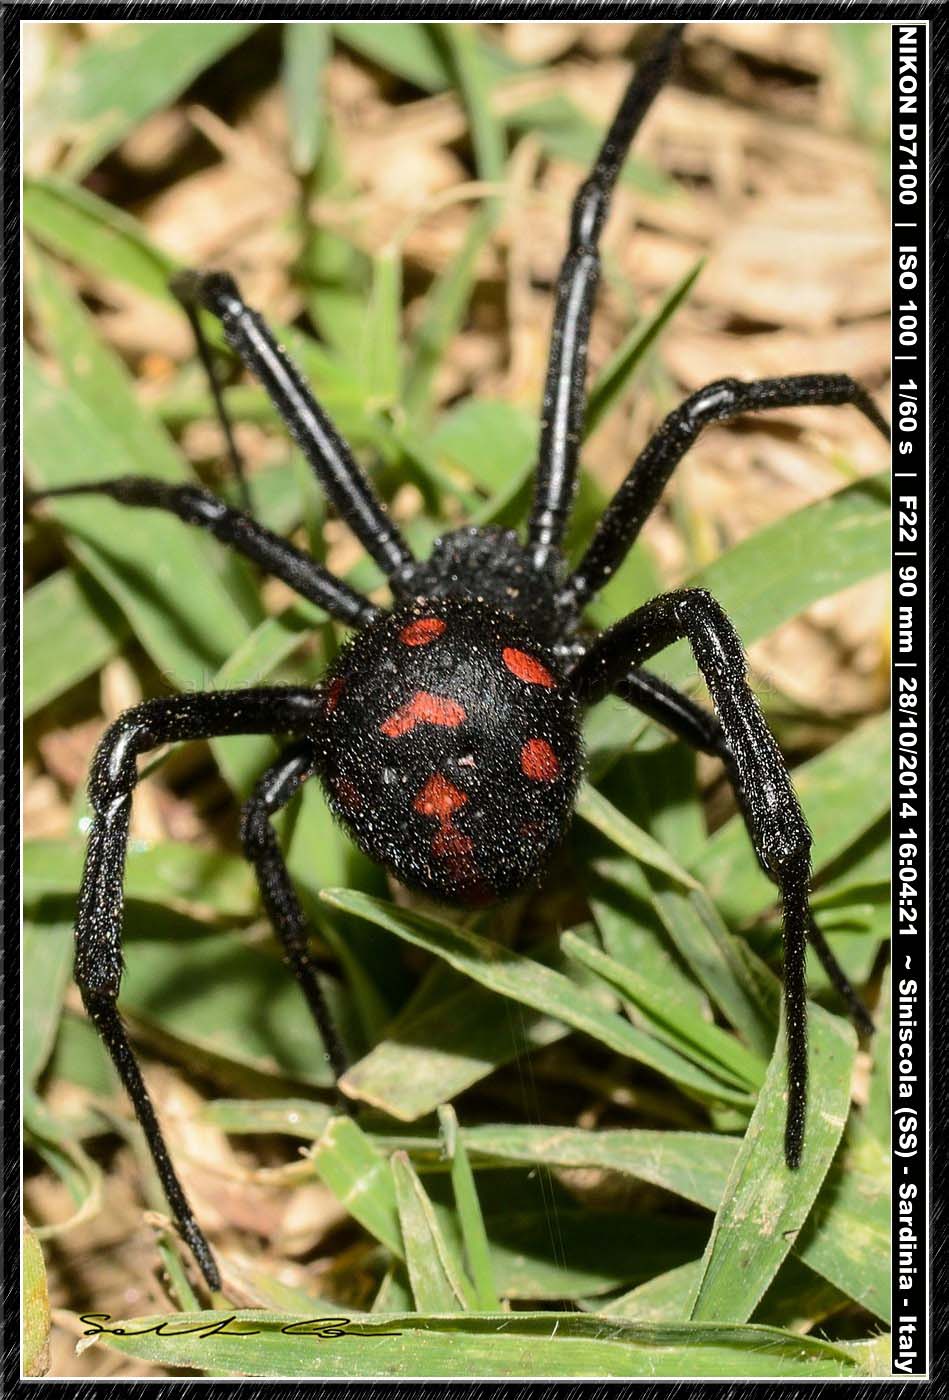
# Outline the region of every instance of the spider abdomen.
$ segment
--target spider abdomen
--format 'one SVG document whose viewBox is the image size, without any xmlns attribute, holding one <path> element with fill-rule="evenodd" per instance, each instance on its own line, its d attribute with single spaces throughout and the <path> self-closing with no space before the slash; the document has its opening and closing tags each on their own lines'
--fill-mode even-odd
<svg viewBox="0 0 949 1400">
<path fill-rule="evenodd" d="M 365 627 L 341 653 L 327 679 L 321 740 L 322 771 L 332 808 L 368 855 L 388 867 L 402 882 L 441 900 L 478 904 L 511 895 L 539 876 L 567 827 L 579 774 L 581 754 L 578 706 L 553 657 L 513 615 L 475 598 L 421 598 Z"/>
</svg>

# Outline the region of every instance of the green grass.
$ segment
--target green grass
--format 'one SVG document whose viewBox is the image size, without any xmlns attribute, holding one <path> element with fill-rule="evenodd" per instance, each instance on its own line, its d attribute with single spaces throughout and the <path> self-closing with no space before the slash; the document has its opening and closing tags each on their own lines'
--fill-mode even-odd
<svg viewBox="0 0 949 1400">
<path fill-rule="evenodd" d="M 811 982 L 811 1105 L 804 1165 L 794 1176 L 783 1167 L 784 1075 L 774 898 L 736 816 L 708 839 L 693 760 L 631 709 L 606 701 L 587 718 L 588 777 L 559 867 L 544 897 L 471 918 L 406 908 L 331 818 L 318 784 L 309 785 L 281 832 L 314 931 L 341 971 L 326 984 L 353 1059 L 343 1086 L 359 1107 L 356 1121 L 331 1116 L 328 1070 L 301 998 L 266 937 L 251 875 L 233 850 L 167 840 L 130 851 L 127 872 L 127 970 L 119 1005 L 140 1040 L 219 1087 L 206 1117 L 233 1134 L 268 1133 L 307 1145 L 303 1171 L 338 1197 L 363 1248 L 338 1301 L 292 1289 L 261 1269 L 254 1280 L 263 1311 L 234 1312 L 251 1337 L 195 1336 L 224 1313 L 200 1310 L 171 1233 L 158 1246 L 178 1309 L 164 1315 L 181 1336 L 156 1338 L 147 1318 L 102 1342 L 133 1357 L 222 1375 L 381 1376 L 463 1375 L 860 1377 L 881 1362 L 889 1267 L 885 1035 L 878 1036 L 867 1112 L 850 1104 L 855 1038 L 816 967 Z M 70 285 L 70 268 L 99 273 L 163 303 L 173 260 L 134 219 L 79 183 L 105 154 L 255 27 L 127 24 L 56 69 L 28 117 L 28 133 L 69 137 L 61 169 L 26 184 L 26 296 L 37 340 L 24 368 L 26 476 L 34 487 L 136 472 L 184 482 L 195 478 L 176 435 L 210 408 L 188 372 L 146 410 L 127 369 Z M 266 616 L 251 571 L 178 521 L 89 499 L 51 505 L 56 565 L 28 589 L 25 605 L 25 709 L 38 734 L 88 703 L 89 683 L 117 656 L 165 690 L 317 678 L 341 632 L 305 602 Z M 469 308 L 478 254 L 502 212 L 494 199 L 475 210 L 467 242 L 432 285 L 413 333 L 403 338 L 401 252 L 334 247 L 335 282 L 308 278 L 328 252 L 312 227 L 300 287 L 324 338 L 284 328 L 283 337 L 386 496 L 410 480 L 423 501 L 409 535 L 422 549 L 455 514 L 516 524 L 523 516 L 537 426 L 521 409 L 485 399 L 443 409 L 432 396 L 433 370 Z M 116 1080 L 90 1025 L 67 1007 L 73 906 L 83 861 L 81 792 L 71 838 L 30 842 L 25 852 L 24 1015 L 27 1143 L 68 1188 L 75 1219 L 103 1209 L 103 1181 L 89 1150 L 118 1120 L 103 1116 Z M 286 25 L 282 79 L 294 127 L 292 163 L 304 189 L 347 191 L 345 165 L 316 79 L 337 42 L 426 92 L 455 91 L 468 117 L 478 175 L 503 181 L 509 137 L 530 126 L 559 159 L 586 160 L 594 133 L 567 101 L 495 116 L 491 92 L 518 71 L 481 31 L 436 25 Z M 747 645 L 821 600 L 886 568 L 890 509 L 885 475 L 853 483 L 761 530 L 693 577 L 728 609 Z M 859 981 L 869 975 L 886 937 L 886 720 L 855 724 L 793 775 L 815 835 L 816 911 L 843 963 Z M 621 401 L 702 270 L 698 264 L 627 337 L 593 387 L 587 432 Z M 274 529 L 320 531 L 324 512 L 292 461 L 253 477 L 259 513 Z M 213 762 L 235 808 L 274 751 L 271 740 L 236 738 L 212 745 Z M 641 543 L 590 613 L 605 626 L 659 584 L 655 563 Z M 30 1244 L 30 1359 L 41 1356 L 46 1302 L 39 1242 L 66 1228 L 37 1220 Z M 344 1334 L 304 1345 L 284 1329 L 293 1319 L 340 1312 L 372 1346 Z M 621 1206 L 567 1191 L 554 1172 L 604 1172 L 623 1187 Z M 274 415 L 255 388 L 238 386 L 231 400 L 237 414 L 272 429 Z M 686 687 L 698 681 L 687 647 L 657 658 L 656 670 Z M 49 1110 L 51 1089 L 66 1084 L 86 1107 L 65 1118 Z M 604 505 L 600 487 L 585 479 L 576 516 L 587 524 Z M 574 1127 L 581 1105 L 612 1103 L 601 1131 Z M 626 178 L 660 194 L 669 180 L 634 161 Z M 363 560 L 349 576 L 357 587 L 377 587 L 378 573 Z M 363 356 L 346 343 L 353 316 L 362 317 Z"/>
</svg>

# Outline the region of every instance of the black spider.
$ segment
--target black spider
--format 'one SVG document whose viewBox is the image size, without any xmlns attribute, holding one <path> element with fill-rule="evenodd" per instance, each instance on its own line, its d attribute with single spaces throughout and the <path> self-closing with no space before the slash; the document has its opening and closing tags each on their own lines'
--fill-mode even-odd
<svg viewBox="0 0 949 1400">
<path fill-rule="evenodd" d="M 744 383 L 725 378 L 691 395 L 657 430 L 618 489 L 577 568 L 569 572 L 560 548 L 573 496 L 584 411 L 587 341 L 599 269 L 598 242 L 615 182 L 633 135 L 667 76 L 684 25 L 669 28 L 631 81 L 593 168 L 576 195 L 557 293 L 534 498 L 525 542 L 510 530 L 466 528 L 440 538 L 427 562 L 417 561 L 306 384 L 228 275 L 185 273 L 174 285 L 196 328 L 199 304 L 219 317 L 230 346 L 263 385 L 337 509 L 390 581 L 393 608 L 377 607 L 296 547 L 203 489 L 132 476 L 40 492 L 31 498 L 100 493 L 126 505 L 162 509 L 203 528 L 357 631 L 320 687 L 268 687 L 152 699 L 123 714 L 104 735 L 93 763 L 89 792 L 94 814 L 79 899 L 75 975 L 86 1007 L 120 1072 L 148 1141 L 167 1199 L 211 1289 L 221 1287 L 216 1263 L 179 1184 L 116 1004 L 122 972 L 123 870 L 138 755 L 163 743 L 238 734 L 292 734 L 296 739 L 259 781 L 242 814 L 242 840 L 273 924 L 339 1075 L 345 1062 L 307 950 L 307 926 L 269 821 L 314 773 L 323 778 L 333 810 L 363 849 L 408 885 L 452 903 L 478 904 L 508 896 L 537 880 L 565 833 L 582 764 L 580 722 L 584 708 L 612 691 L 699 750 L 724 760 L 760 864 L 779 889 L 783 913 L 788 1085 L 785 1149 L 788 1167 L 798 1166 L 803 1148 L 807 1081 L 805 953 L 808 938 L 862 1030 L 873 1024 L 810 916 L 808 900 L 811 838 L 782 758 L 748 683 L 741 641 L 719 604 L 703 589 L 680 590 L 656 597 L 598 636 L 582 633 L 583 610 L 622 562 L 680 459 L 705 425 L 757 410 L 812 404 L 853 404 L 888 438 L 888 427 L 866 392 L 847 375 L 814 374 Z M 714 704 L 713 716 L 643 668 L 650 656 L 687 637 Z"/>
</svg>

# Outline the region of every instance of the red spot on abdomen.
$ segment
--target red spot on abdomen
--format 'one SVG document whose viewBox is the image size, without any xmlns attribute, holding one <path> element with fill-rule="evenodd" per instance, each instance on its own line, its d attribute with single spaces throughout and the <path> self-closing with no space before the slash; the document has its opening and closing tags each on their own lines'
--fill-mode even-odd
<svg viewBox="0 0 949 1400">
<path fill-rule="evenodd" d="M 334 791 L 337 798 L 341 805 L 351 810 L 359 810 L 362 806 L 362 798 L 356 786 L 345 778 L 340 777 L 335 780 Z"/>
<path fill-rule="evenodd" d="M 431 839 L 431 855 L 443 861 L 450 879 L 472 902 L 483 903 L 491 899 L 491 892 L 486 884 L 474 858 L 474 840 L 453 825 L 452 815 L 468 802 L 468 796 L 437 771 L 426 783 L 413 801 L 413 808 L 423 816 L 436 818 L 440 826 Z"/>
<path fill-rule="evenodd" d="M 445 823 L 449 822 L 452 813 L 468 802 L 468 796 L 441 774 L 436 772 L 426 783 L 413 801 L 413 808 L 422 815 L 437 817 L 440 822 Z"/>
<path fill-rule="evenodd" d="M 330 684 L 327 691 L 324 703 L 324 714 L 331 714 L 336 708 L 346 683 L 344 678 L 338 676 Z"/>
<path fill-rule="evenodd" d="M 428 644 L 444 633 L 447 624 L 441 619 L 434 617 L 425 617 L 405 626 L 399 633 L 399 640 L 406 645 L 414 647 Z"/>
<path fill-rule="evenodd" d="M 473 851 L 474 844 L 471 838 L 450 825 L 446 825 L 436 833 L 432 840 L 431 845 L 432 852 L 437 856 L 457 861 L 463 857 L 469 857 Z"/>
<path fill-rule="evenodd" d="M 520 679 L 528 683 L 539 685 L 549 688 L 555 688 L 556 683 L 550 672 L 536 657 L 514 648 L 507 647 L 502 650 L 502 658 L 507 669 Z"/>
<path fill-rule="evenodd" d="M 521 767 L 524 774 L 531 780 L 541 782 L 551 782 L 557 777 L 560 767 L 558 758 L 552 747 L 544 739 L 532 738 L 523 745 L 521 752 Z"/>
<path fill-rule="evenodd" d="M 388 737 L 398 737 L 412 730 L 418 723 L 429 723 L 444 727 L 456 727 L 462 724 L 466 718 L 466 712 L 463 706 L 449 698 L 437 696 L 420 690 L 404 705 L 387 718 L 379 727 L 381 733 Z"/>
</svg>

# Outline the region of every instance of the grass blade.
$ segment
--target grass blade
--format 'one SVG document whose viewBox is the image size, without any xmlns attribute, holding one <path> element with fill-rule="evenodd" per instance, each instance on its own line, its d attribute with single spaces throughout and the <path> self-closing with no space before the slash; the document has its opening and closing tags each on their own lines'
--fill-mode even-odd
<svg viewBox="0 0 949 1400">
<path fill-rule="evenodd" d="M 374 408 L 398 408 L 401 390 L 401 371 L 402 267 L 400 249 L 390 246 L 382 251 L 373 259 L 372 284 L 363 330 L 363 350 L 362 361 L 365 366 L 368 402 Z"/>
<path fill-rule="evenodd" d="M 792 1173 L 784 1163 L 785 1101 L 787 1069 L 785 1035 L 780 1034 L 762 1091 L 728 1181 L 703 1262 L 703 1273 L 690 1314 L 695 1321 L 744 1321 L 750 1317 L 808 1218 L 839 1142 L 849 1112 L 851 1075 L 857 1042 L 851 1027 L 811 1004 L 809 1011 L 810 1044 L 809 1051 L 810 1078 L 806 1143 L 801 1167 Z"/>
<path fill-rule="evenodd" d="M 889 558 L 889 472 L 865 478 L 756 532 L 689 579 L 686 586 L 708 588 L 728 613 L 746 648 L 814 603 L 885 569 Z M 649 723 L 613 696 L 592 709 L 583 728 L 589 771 L 599 779 L 615 758 L 627 752 Z M 649 667 L 677 686 L 688 686 L 696 682 L 696 668 L 688 644 L 681 641 L 652 660 Z M 604 627 L 629 613 L 629 591 L 617 577 L 601 593 L 595 610 L 597 626 Z M 808 568 L 801 568 L 801 559 L 808 560 Z"/>
<path fill-rule="evenodd" d="M 331 906 L 353 913 L 435 954 L 466 975 L 497 992 L 557 1018 L 615 1050 L 660 1072 L 700 1097 L 725 1103 L 746 1104 L 749 1097 L 701 1070 L 651 1036 L 637 1030 L 617 1014 L 605 1011 L 592 994 L 571 983 L 566 977 L 478 935 L 393 906 L 353 890 L 325 890 L 322 897 Z M 342 1081 L 348 1092 L 355 1089 L 347 1077 Z"/>
<path fill-rule="evenodd" d="M 567 160 L 586 171 L 592 167 L 603 139 L 603 129 L 589 117 L 566 94 L 558 93 L 550 97 L 521 104 L 507 118 L 509 126 L 518 131 L 528 131 L 542 140 L 545 152 L 550 158 Z M 682 189 L 657 167 L 642 160 L 635 153 L 626 157 L 618 176 L 619 185 L 663 198 L 681 196 Z"/>
<path fill-rule="evenodd" d="M 304 1099 L 237 1100 L 233 1099 L 220 1099 L 209 1102 L 203 1110 L 203 1117 L 229 1134 L 281 1133 L 313 1141 L 320 1138 L 334 1115 L 332 1109 L 327 1105 Z"/>
<path fill-rule="evenodd" d="M 124 882 L 125 900 L 204 910 L 220 918 L 248 918 L 256 911 L 258 898 L 253 873 L 242 858 L 220 851 L 205 849 L 183 842 L 164 841 L 143 848 L 134 842 L 127 855 Z M 79 887 L 86 851 L 85 842 L 59 839 L 35 839 L 24 842 L 22 874 L 24 903 L 29 904 L 45 895 L 72 896 Z"/>
<path fill-rule="evenodd" d="M 118 653 L 128 634 L 128 624 L 106 594 L 88 576 L 65 569 L 57 572 L 28 590 L 23 602 L 23 631 L 30 640 L 23 654 L 23 714 L 26 719 L 79 682 L 97 671 Z"/>
<path fill-rule="evenodd" d="M 24 1004 L 23 1009 L 22 1069 L 23 1083 L 29 1090 L 34 1087 L 51 1054 L 58 1030 L 65 994 L 71 977 L 74 952 L 73 922 L 71 918 L 59 919 L 42 917 L 42 910 L 37 918 L 24 920 L 22 938 Z"/>
<path fill-rule="evenodd" d="M 653 894 L 654 904 L 672 941 L 712 1001 L 758 1055 L 770 1057 L 776 1033 L 776 1004 L 770 989 L 771 974 L 760 967 L 747 948 L 729 932 L 717 910 L 703 891 L 691 891 L 687 897 L 667 890 Z"/>
<path fill-rule="evenodd" d="M 372 1144 L 351 1118 L 339 1116 L 331 1119 L 316 1145 L 308 1155 L 317 1175 L 353 1217 L 398 1258 L 404 1258 L 404 1249 L 394 1176 L 386 1159 Z"/>
<path fill-rule="evenodd" d="M 631 1129 L 594 1131 L 558 1126 L 493 1124 L 460 1129 L 458 1141 L 482 1176 L 486 1169 L 514 1165 L 535 1169 L 572 1169 L 616 1173 L 646 1182 L 712 1211 L 721 1208 L 742 1143 L 722 1134 Z M 889 1312 L 889 1188 L 879 1149 L 852 1121 L 806 1224 L 790 1246 L 797 1259 L 844 1294 L 887 1321 Z M 328 1111 L 324 1106 L 297 1100 L 245 1103 L 223 1100 L 209 1106 L 209 1118 L 229 1132 L 278 1132 L 305 1139 L 320 1136 Z M 439 1140 L 429 1135 L 372 1134 L 367 1136 L 381 1151 L 406 1150 L 419 1170 L 428 1173 L 446 1170 Z M 679 1299 L 680 1311 L 688 1311 L 691 1299 Z M 697 1260 L 696 1287 L 705 1267 Z"/>
<path fill-rule="evenodd" d="M 390 24 L 357 22 L 333 24 L 334 34 L 348 47 L 368 58 L 386 72 L 393 73 L 424 90 L 434 92 L 452 85 L 450 68 L 434 26 L 417 23 Z"/>
<path fill-rule="evenodd" d="M 440 1228 L 432 1205 L 406 1154 L 398 1151 L 392 1155 L 391 1164 L 407 1269 L 417 1310 L 428 1313 L 452 1313 L 469 1310 L 475 1305 L 474 1291 Z"/>
<path fill-rule="evenodd" d="M 634 968 L 653 983 L 668 987 L 678 1002 L 687 1006 L 694 1017 L 707 1017 L 708 1003 L 701 989 L 676 957 L 652 904 L 651 891 L 641 867 L 633 859 L 622 858 L 596 860 L 590 891 L 591 908 L 605 951 L 625 967 Z"/>
<path fill-rule="evenodd" d="M 876 1316 L 889 1323 L 891 1308 L 891 1223 L 889 1157 L 886 1150 L 865 1130 L 856 1117 L 852 1116 L 839 1150 L 829 1170 L 823 1188 L 795 1245 L 795 1253 L 819 1274 Z"/>
<path fill-rule="evenodd" d="M 589 393 L 583 433 L 584 438 L 589 438 L 629 385 L 641 361 L 656 342 L 662 331 L 687 297 L 706 262 L 704 257 L 699 259 L 671 290 L 651 317 L 633 327 L 613 356 L 597 377 Z"/>
<path fill-rule="evenodd" d="M 37 1239 L 54 1239 L 83 1225 L 97 1215 L 103 1204 L 102 1170 L 86 1152 L 69 1127 L 52 1114 L 35 1094 L 27 1093 L 23 1117 L 24 1140 L 43 1160 L 65 1186 L 75 1208 L 65 1220 L 33 1229 Z"/>
<path fill-rule="evenodd" d="M 885 713 L 869 719 L 818 756 L 793 770 L 793 782 L 813 836 L 814 866 L 816 874 L 839 857 L 888 809 L 889 797 L 887 778 L 890 740 L 890 715 Z M 777 891 L 757 865 L 743 819 L 738 815 L 723 825 L 707 842 L 692 869 L 726 919 L 742 922 L 774 903 Z"/>
<path fill-rule="evenodd" d="M 124 613 L 136 635 L 162 673 L 180 688 L 202 687 L 245 633 L 245 623 L 186 526 L 170 519 L 145 519 L 146 512 L 125 511 L 114 503 L 89 500 L 61 500 L 47 507 L 69 529 L 71 549 Z M 38 485 L 56 485 L 112 472 L 120 473 L 126 464 L 118 442 L 79 397 L 51 381 L 28 352 L 23 360 L 24 430 L 32 480 Z M 147 560 L 155 561 L 149 570 L 142 567 Z"/>
<path fill-rule="evenodd" d="M 668 875 L 678 884 L 686 888 L 699 888 L 696 879 L 685 871 L 662 846 L 621 812 L 588 782 L 583 782 L 580 788 L 575 805 L 576 813 L 616 844 L 621 849 L 644 865 Z"/>
<path fill-rule="evenodd" d="M 439 977 L 439 993 L 435 1002 L 419 1005 L 414 997 L 386 1029 L 385 1035 L 362 1059 L 348 1069 L 344 1081 L 348 1093 L 400 1120 L 411 1122 L 435 1110 L 438 1104 L 485 1078 L 496 1068 L 564 1038 L 570 1032 L 560 1021 L 513 1003 L 443 965 L 431 970 Z"/>
<path fill-rule="evenodd" d="M 32 310 L 36 313 L 45 339 L 61 370 L 65 387 L 75 395 L 114 438 L 121 449 L 121 460 L 114 465 L 105 459 L 87 479 L 102 478 L 126 472 L 154 476 L 167 481 L 186 481 L 191 474 L 167 433 L 141 408 L 125 365 L 98 335 L 95 323 L 49 258 L 33 252 L 27 262 L 27 287 Z M 66 467 L 59 474 L 63 483 L 81 478 Z"/>
<path fill-rule="evenodd" d="M 694 1295 L 702 1276 L 703 1261 L 698 1259 L 656 1276 L 605 1305 L 601 1311 L 611 1316 L 619 1316 L 641 1323 L 674 1323 L 686 1320 L 690 1300 Z"/>
<path fill-rule="evenodd" d="M 411 1288 L 405 1266 L 401 1261 L 393 1260 L 389 1267 L 372 1304 L 371 1312 L 377 1314 L 408 1313 L 412 1311 L 413 1299 Z"/>
<path fill-rule="evenodd" d="M 495 197 L 486 200 L 470 223 L 460 250 L 429 291 L 424 312 L 413 340 L 403 404 L 411 419 L 423 413 L 428 401 L 431 382 L 443 355 L 444 347 L 458 329 L 472 289 L 478 253 L 493 231 L 501 214 L 500 200 Z M 490 108 L 490 76 L 473 29 L 468 26 L 446 25 L 442 36 L 448 48 L 474 140 L 478 179 L 496 183 L 503 178 L 505 159 L 504 135 Z"/>
<path fill-rule="evenodd" d="M 452 86 L 454 81 L 451 62 L 437 25 L 414 23 L 387 24 L 361 22 L 339 23 L 333 25 L 334 33 L 348 47 L 368 58 L 385 71 L 397 75 L 427 92 L 437 92 Z M 521 70 L 522 66 L 512 59 L 500 48 L 478 36 L 479 59 L 492 82 Z"/>
<path fill-rule="evenodd" d="M 128 214 L 81 186 L 50 174 L 27 179 L 24 184 L 23 205 L 24 227 L 39 241 L 71 262 L 127 284 L 159 300 L 172 302 L 167 282 L 176 268 L 175 260 L 151 243 L 142 225 Z"/>
<path fill-rule="evenodd" d="M 127 961 L 119 1001 L 120 1008 L 170 1054 L 189 1065 L 222 1076 L 226 1082 L 258 1082 L 261 1075 L 326 1089 L 333 1083 L 332 1073 L 313 1021 L 295 983 L 280 959 L 246 942 L 240 934 L 206 932 L 208 927 L 167 909 L 137 903 L 126 911 Z M 351 1012 L 336 983 L 327 981 L 322 985 L 333 1015 L 347 1033 Z"/>
<path fill-rule="evenodd" d="M 115 503 L 87 498 L 52 502 L 47 508 L 69 526 L 71 547 L 129 619 L 135 633 L 161 670 L 180 686 L 201 686 L 246 633 L 246 618 L 223 579 L 233 569 L 213 543 L 180 522 L 155 511 L 126 511 Z M 42 487 L 119 475 L 147 473 L 172 482 L 190 478 L 173 444 L 139 406 L 123 366 L 98 338 L 89 318 L 43 257 L 30 258 L 29 292 L 44 333 L 56 352 L 64 383 L 56 383 L 29 351 L 24 356 L 24 434 L 33 480 Z"/>
<path fill-rule="evenodd" d="M 521 409 L 502 401 L 470 399 L 444 413 L 427 439 L 431 448 L 467 473 L 479 487 L 493 495 L 509 488 L 511 482 L 520 480 L 532 466 L 537 448 L 537 424 Z"/>
<path fill-rule="evenodd" d="M 566 932 L 561 939 L 566 954 L 577 959 L 646 1014 L 659 1035 L 686 1057 L 692 1058 L 710 1072 L 727 1075 L 737 1087 L 758 1090 L 764 1079 L 766 1063 L 756 1055 L 746 1050 L 735 1038 L 711 1023 L 695 1017 L 691 1006 L 677 999 L 668 989 L 656 986 L 634 971 Z"/>
<path fill-rule="evenodd" d="M 573 1128 L 536 1125 L 502 1124 L 462 1129 L 462 1139 L 475 1164 L 507 1163 L 558 1168 L 592 1168 L 623 1173 L 652 1184 L 712 1210 L 718 1207 L 739 1146 L 736 1140 L 717 1134 L 632 1129 L 594 1131 Z"/>
<path fill-rule="evenodd" d="M 253 23 L 204 22 L 121 24 L 81 49 L 74 61 L 55 72 L 25 116 L 26 145 L 53 133 L 69 141 L 69 151 L 63 166 L 70 176 L 79 181 L 147 115 L 174 100 L 198 74 L 253 31 Z"/>
<path fill-rule="evenodd" d="M 412 1314 L 350 1315 L 322 1328 L 306 1317 L 251 1310 L 231 1310 L 166 1317 L 145 1317 L 110 1324 L 111 1331 L 97 1339 L 113 1350 L 158 1364 L 198 1370 L 209 1375 L 351 1378 L 460 1377 L 636 1377 L 644 1379 L 695 1377 L 859 1378 L 864 1372 L 860 1356 L 834 1344 L 768 1327 L 682 1324 L 649 1325 L 579 1313 L 525 1312 L 439 1316 Z M 309 1333 L 311 1344 L 300 1344 Z"/>
<path fill-rule="evenodd" d="M 445 27 L 440 36 L 446 45 L 467 115 L 479 178 L 486 181 L 499 181 L 503 176 L 506 154 L 503 130 L 491 109 L 490 91 L 492 84 L 491 70 L 487 61 L 486 47 L 480 39 L 474 24 L 453 24 Z"/>
<path fill-rule="evenodd" d="M 22 1336 L 21 1360 L 23 1376 L 40 1377 L 46 1375 L 50 1364 L 49 1341 L 51 1318 L 45 1264 L 41 1246 L 24 1218 L 22 1225 L 22 1277 L 21 1300 Z"/>
<path fill-rule="evenodd" d="M 489 1245 L 473 1175 L 454 1109 L 449 1105 L 441 1105 L 438 1110 L 439 1122 L 445 1155 L 451 1164 L 451 1181 L 468 1264 L 473 1283 L 475 1305 L 482 1311 L 500 1311 L 500 1301 L 495 1290 Z"/>
<path fill-rule="evenodd" d="M 327 23 L 286 23 L 283 28 L 283 58 L 282 81 L 285 96 L 290 137 L 291 163 L 298 175 L 307 175 L 313 168 L 319 158 L 324 117 L 322 88 L 324 71 L 330 55 L 331 28 Z"/>
<path fill-rule="evenodd" d="M 590 1131 L 560 1127 L 524 1127 L 518 1124 L 462 1129 L 464 1143 L 476 1166 L 517 1162 L 526 1166 L 594 1169 L 619 1172 L 650 1183 L 711 1210 L 718 1211 L 729 1198 L 728 1185 L 743 1145 L 727 1135 L 643 1130 Z M 841 1291 L 886 1320 L 889 1311 L 888 1180 L 866 1139 L 849 1127 L 845 1152 L 839 1152 L 828 1172 L 823 1189 L 802 1232 L 790 1242 L 795 1256 Z"/>
<path fill-rule="evenodd" d="M 727 612 L 746 647 L 813 603 L 884 570 L 888 561 L 890 514 L 889 471 L 863 479 L 754 533 L 688 581 L 688 586 L 707 588 Z M 680 642 L 649 664 L 666 679 L 678 685 L 695 677 L 695 669 L 689 648 Z M 808 568 L 801 569 L 801 558 L 808 559 Z"/>
</svg>

